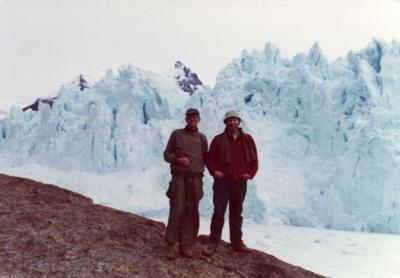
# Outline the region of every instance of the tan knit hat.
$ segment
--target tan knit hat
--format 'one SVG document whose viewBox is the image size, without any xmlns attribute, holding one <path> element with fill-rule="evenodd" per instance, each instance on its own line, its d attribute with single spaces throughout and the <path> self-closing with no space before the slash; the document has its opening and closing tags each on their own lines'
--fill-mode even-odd
<svg viewBox="0 0 400 278">
<path fill-rule="evenodd" d="M 226 113 L 223 119 L 224 122 L 228 119 L 233 117 L 238 118 L 241 122 L 241 119 L 239 115 L 238 111 L 234 110 L 231 110 L 227 112 Z"/>
</svg>

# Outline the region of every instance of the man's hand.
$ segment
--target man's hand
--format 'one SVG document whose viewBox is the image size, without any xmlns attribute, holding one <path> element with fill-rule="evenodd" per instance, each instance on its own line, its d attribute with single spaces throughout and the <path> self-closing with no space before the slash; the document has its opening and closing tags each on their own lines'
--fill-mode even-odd
<svg viewBox="0 0 400 278">
<path fill-rule="evenodd" d="M 176 164 L 177 164 L 181 166 L 188 166 L 190 165 L 190 161 L 188 157 L 180 157 L 176 159 Z"/>
<path fill-rule="evenodd" d="M 215 171 L 213 176 L 217 179 L 221 179 L 225 176 L 224 175 L 223 173 L 219 171 Z"/>
<path fill-rule="evenodd" d="M 248 174 L 242 174 L 240 177 L 241 179 L 246 181 L 250 179 L 252 177 Z"/>
</svg>

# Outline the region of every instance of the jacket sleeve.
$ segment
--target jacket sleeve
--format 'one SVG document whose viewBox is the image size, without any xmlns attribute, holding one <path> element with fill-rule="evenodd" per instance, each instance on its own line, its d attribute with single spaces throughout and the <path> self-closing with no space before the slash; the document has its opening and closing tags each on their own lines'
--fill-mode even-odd
<svg viewBox="0 0 400 278">
<path fill-rule="evenodd" d="M 253 179 L 256 174 L 258 169 L 258 157 L 256 145 L 252 136 L 248 135 L 249 141 L 249 148 L 252 148 L 256 156 L 256 158 L 250 162 L 249 169 L 249 174 Z"/>
<path fill-rule="evenodd" d="M 175 150 L 175 132 L 173 132 L 170 137 L 167 144 L 166 148 L 164 152 L 164 160 L 169 163 L 173 163 L 175 161 L 176 157 L 174 152 Z"/>
<path fill-rule="evenodd" d="M 211 176 L 212 175 L 216 172 L 214 171 L 218 171 L 217 162 L 218 154 L 218 150 L 217 137 L 215 137 L 212 141 L 208 152 L 206 158 L 206 166 Z"/>
</svg>

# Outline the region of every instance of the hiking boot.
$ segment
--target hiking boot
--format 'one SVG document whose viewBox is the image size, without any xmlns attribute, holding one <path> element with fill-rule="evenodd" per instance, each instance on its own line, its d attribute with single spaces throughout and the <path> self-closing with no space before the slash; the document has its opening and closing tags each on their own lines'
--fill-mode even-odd
<svg viewBox="0 0 400 278">
<path fill-rule="evenodd" d="M 217 243 L 209 243 L 207 246 L 206 245 L 202 251 L 202 254 L 206 256 L 211 256 L 216 252 L 218 245 Z"/>
<path fill-rule="evenodd" d="M 193 252 L 191 246 L 186 244 L 180 244 L 180 254 L 185 257 L 188 258 L 192 258 L 193 256 Z"/>
<path fill-rule="evenodd" d="M 237 243 L 231 244 L 232 248 L 235 252 L 247 253 L 251 253 L 252 251 L 251 249 L 246 246 L 243 242 L 239 242 Z"/>
<path fill-rule="evenodd" d="M 168 243 L 167 245 L 167 249 L 166 258 L 169 260 L 174 260 L 176 257 L 177 256 L 175 250 L 175 243 Z"/>
</svg>

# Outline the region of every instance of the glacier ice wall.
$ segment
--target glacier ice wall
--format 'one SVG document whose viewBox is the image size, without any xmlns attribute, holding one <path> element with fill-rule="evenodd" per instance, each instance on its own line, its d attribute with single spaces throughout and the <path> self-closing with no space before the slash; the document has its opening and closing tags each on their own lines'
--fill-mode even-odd
<svg viewBox="0 0 400 278">
<path fill-rule="evenodd" d="M 263 51 L 244 52 L 219 72 L 215 88 L 202 87 L 190 98 L 179 89 L 173 79 L 129 66 L 122 67 L 116 75 L 111 72 L 83 93 L 70 86 L 62 87 L 52 110 L 43 104 L 38 112 L 28 111 L 23 113 L 17 108 L 10 110 L 10 117 L 0 121 L 0 154 L 9 165 L 15 166 L 32 163 L 63 169 L 79 168 L 91 172 L 106 174 L 129 169 L 140 175 L 149 176 L 148 180 L 157 183 L 161 195 L 169 177 L 167 164 L 162 160 L 162 152 L 171 130 L 184 125 L 183 114 L 186 107 L 196 107 L 201 110 L 202 118 L 200 126 L 210 141 L 214 135 L 223 129 L 222 117 L 227 109 L 239 109 L 243 119 L 242 125 L 256 140 L 260 157 L 260 168 L 257 177 L 250 182 L 245 211 L 246 216 L 263 223 L 275 221 L 293 225 L 320 226 L 336 229 L 400 233 L 400 44 L 373 40 L 363 51 L 353 52 L 330 64 L 316 43 L 307 54 L 300 53 L 291 59 L 282 58 L 278 49 L 268 42 Z M 206 195 L 201 205 L 203 215 L 211 214 L 210 191 L 211 178 L 207 176 L 205 180 Z M 167 207 L 157 213 L 166 213 Z"/>
<path fill-rule="evenodd" d="M 374 39 L 364 51 L 350 52 L 345 59 L 341 59 L 329 64 L 318 45 L 313 45 L 308 54 L 300 54 L 289 60 L 281 57 L 278 49 L 268 43 L 263 52 L 243 52 L 240 58 L 234 60 L 219 73 L 212 95 L 202 105 L 220 118 L 223 112 L 230 108 L 238 108 L 244 115 L 244 125 L 256 138 L 262 158 L 256 185 L 258 196 L 263 200 L 268 212 L 286 223 L 297 225 L 324 226 L 330 228 L 400 233 L 399 207 L 400 203 L 400 109 L 400 46 L 398 42 L 386 43 Z"/>
<path fill-rule="evenodd" d="M 75 86 L 62 86 L 51 110 L 48 105 L 42 104 L 38 112 L 29 110 L 23 113 L 19 108 L 13 108 L 10 112 L 10 118 L 3 120 L 1 124 L 2 135 L 0 142 L 1 152 L 5 154 L 12 165 L 18 165 L 29 162 L 33 162 L 63 169 L 78 168 L 93 172 L 104 173 L 109 173 L 121 168 L 135 166 L 139 158 L 144 157 L 154 149 L 159 149 L 164 135 L 160 129 L 164 122 L 172 120 L 173 114 L 183 110 L 187 97 L 178 91 L 175 84 L 156 75 L 148 72 L 144 72 L 132 66 L 123 66 L 119 71 L 118 76 L 109 71 L 106 76 L 98 82 L 89 90 L 82 92 Z M 156 120 L 158 128 L 152 125 Z M 154 138 L 154 130 L 158 131 Z"/>
</svg>

